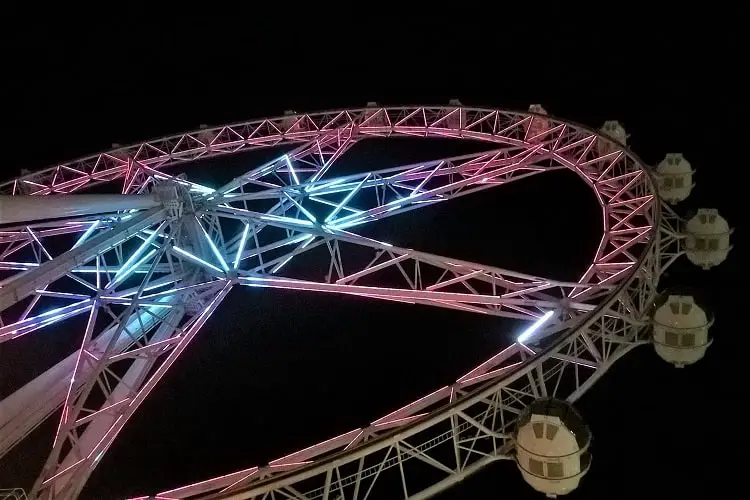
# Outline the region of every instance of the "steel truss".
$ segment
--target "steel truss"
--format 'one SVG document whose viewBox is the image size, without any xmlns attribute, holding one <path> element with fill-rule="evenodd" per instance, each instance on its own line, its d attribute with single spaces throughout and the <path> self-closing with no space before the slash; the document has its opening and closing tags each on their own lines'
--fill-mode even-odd
<svg viewBox="0 0 750 500">
<path fill-rule="evenodd" d="M 347 294 L 532 320 L 553 309 L 557 317 L 527 345 L 515 343 L 445 387 L 364 427 L 260 466 L 159 494 L 163 498 L 181 498 L 208 493 L 235 498 L 367 499 L 377 480 L 399 476 L 405 498 L 427 498 L 493 461 L 510 457 L 509 429 L 515 415 L 537 397 L 551 395 L 576 401 L 618 358 L 647 340 L 647 312 L 656 294 L 659 276 L 681 253 L 680 219 L 662 207 L 647 167 L 623 147 L 587 128 L 537 114 L 453 107 L 369 108 L 283 117 L 214 128 L 127 147 L 24 176 L 1 186 L 2 192 L 19 196 L 73 193 L 98 183 L 121 181 L 121 195 L 139 194 L 159 201 L 153 208 L 112 211 L 92 208 L 76 218 L 31 221 L 0 230 L 0 343 L 77 316 L 85 318 L 80 346 L 74 353 L 0 402 L 0 455 L 6 452 L 62 405 L 62 414 L 53 448 L 32 491 L 32 498 L 74 498 L 123 425 L 234 286 L 285 288 Z M 399 247 L 356 234 L 357 226 L 544 172 L 565 168 L 575 171 L 593 190 L 602 208 L 603 236 L 590 266 L 578 282 L 564 282 Z M 326 175 L 333 164 L 358 140 L 388 136 L 437 137 L 483 141 L 491 148 L 479 153 L 335 178 Z M 214 190 L 165 173 L 167 167 L 203 158 L 286 144 L 294 149 Z M 418 465 L 432 468 L 441 475 L 429 484 L 415 484 L 422 475 L 409 473 Z M 327 271 L 304 264 L 327 255 Z"/>
</svg>

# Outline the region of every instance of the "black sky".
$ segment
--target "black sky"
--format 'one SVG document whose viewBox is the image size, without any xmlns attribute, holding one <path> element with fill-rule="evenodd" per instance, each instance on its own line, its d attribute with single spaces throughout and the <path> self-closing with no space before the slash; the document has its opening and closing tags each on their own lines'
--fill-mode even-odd
<svg viewBox="0 0 750 500">
<path fill-rule="evenodd" d="M 471 21 L 484 15 L 478 11 L 463 13 L 457 25 L 417 19 L 366 26 L 357 19 L 336 30 L 291 23 L 284 28 L 258 20 L 207 20 L 199 16 L 168 28 L 141 18 L 61 25 L 53 21 L 29 23 L 8 38 L 2 103 L 5 141 L 1 178 L 107 148 L 114 142 L 123 144 L 198 127 L 280 114 L 287 109 L 302 111 L 364 105 L 368 100 L 388 104 L 442 104 L 455 97 L 470 105 L 524 109 L 531 103 L 542 103 L 552 114 L 597 127 L 606 119 L 619 119 L 631 134 L 630 145 L 647 163 L 655 164 L 668 152 L 683 152 L 697 170 L 695 193 L 678 212 L 716 206 L 735 228 L 735 250 L 720 268 L 704 272 L 682 261 L 670 270 L 667 283 L 693 285 L 707 292 L 716 309 L 715 342 L 702 363 L 679 371 L 664 363 L 647 347 L 639 348 L 616 365 L 576 404 L 594 433 L 593 468 L 572 498 L 589 499 L 671 496 L 722 497 L 740 481 L 744 466 L 742 394 L 747 392 L 739 361 L 748 345 L 741 317 L 742 236 L 747 133 L 747 101 L 739 93 L 740 37 L 693 34 L 672 38 L 653 28 L 580 33 L 575 43 L 568 28 L 539 35 L 532 29 L 477 28 Z M 82 498 L 112 498 L 156 492 L 265 461 L 368 422 L 448 381 L 501 346 L 514 326 L 443 310 L 366 302 L 362 299 L 237 289 L 143 405 L 92 476 Z M 590 228 L 597 228 L 594 201 L 576 180 L 539 178 L 425 215 L 406 216 L 402 226 L 373 229 L 393 233 L 393 243 L 509 267 L 561 275 L 583 265 L 594 250 Z M 492 466 L 439 498 L 541 498 L 528 488 L 510 463 Z M 29 465 L 16 455 L 0 462 L 0 488 L 27 482 L 38 465 Z M 0 349 L 0 363 L 19 365 L 20 346 Z M 40 456 L 45 437 L 25 446 L 23 457 Z M 20 347 L 44 350 L 47 343 L 42 336 Z M 516 208 L 532 198 L 540 201 L 526 215 Z M 374 152 L 363 151 L 358 158 L 365 162 Z M 456 224 L 435 224 L 447 218 Z"/>
</svg>

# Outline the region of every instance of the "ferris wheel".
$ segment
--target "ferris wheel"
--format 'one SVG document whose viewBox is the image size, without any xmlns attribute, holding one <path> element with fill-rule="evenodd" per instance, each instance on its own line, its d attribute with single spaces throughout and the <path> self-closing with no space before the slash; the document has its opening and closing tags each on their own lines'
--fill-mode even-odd
<svg viewBox="0 0 750 500">
<path fill-rule="evenodd" d="M 660 357 L 679 367 L 700 361 L 710 344 L 711 312 L 691 295 L 659 290 L 659 277 L 681 254 L 705 270 L 722 263 L 731 249 L 729 224 L 716 210 L 701 209 L 687 221 L 668 206 L 686 199 L 694 186 L 692 165 L 680 154 L 670 154 L 653 170 L 626 148 L 627 134 L 617 121 L 606 122 L 599 131 L 550 116 L 537 104 L 525 112 L 471 108 L 453 100 L 445 107 L 383 107 L 371 102 L 364 108 L 306 114 L 288 112 L 280 117 L 199 130 L 113 150 L 18 177 L 0 187 L 0 344 L 45 328 L 71 328 L 64 323 L 83 325 L 76 351 L 0 401 L 0 458 L 60 408 L 62 412 L 50 453 L 30 493 L 31 498 L 75 498 L 121 429 L 233 288 L 256 287 L 345 294 L 528 321 L 515 342 L 441 388 L 364 426 L 264 464 L 159 493 L 145 498 L 380 499 L 378 485 L 388 479 L 397 487 L 387 498 L 427 499 L 489 464 L 508 459 L 533 489 L 552 497 L 573 491 L 591 466 L 590 432 L 572 404 L 617 360 L 637 346 L 651 343 Z M 603 227 L 599 245 L 581 279 L 567 282 L 402 247 L 360 235 L 360 226 L 472 193 L 500 187 L 537 174 L 566 169 L 575 173 L 592 189 L 602 209 Z M 380 169 L 360 174 L 337 176 L 335 165 L 358 141 L 398 137 L 473 141 L 487 146 L 481 152 Z M 283 145 L 285 152 L 217 188 L 201 185 L 175 169 L 196 160 Z"/>
</svg>

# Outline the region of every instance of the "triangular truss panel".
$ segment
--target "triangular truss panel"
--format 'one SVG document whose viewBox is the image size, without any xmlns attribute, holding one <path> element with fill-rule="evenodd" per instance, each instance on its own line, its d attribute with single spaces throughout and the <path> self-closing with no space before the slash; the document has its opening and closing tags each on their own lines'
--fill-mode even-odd
<svg viewBox="0 0 750 500">
<path fill-rule="evenodd" d="M 643 340 L 644 318 L 663 270 L 680 242 L 674 226 L 662 221 L 659 197 L 648 171 L 634 155 L 601 134 L 545 115 L 463 107 L 370 107 L 310 114 L 290 112 L 281 117 L 215 127 L 124 147 L 22 176 L 0 186 L 0 193 L 23 198 L 72 193 L 111 182 L 113 197 L 106 204 L 87 200 L 85 213 L 59 219 L 49 215 L 4 225 L 0 230 L 0 343 L 76 318 L 87 318 L 75 352 L 0 403 L 0 455 L 10 449 L 56 409 L 63 407 L 54 443 L 31 495 L 41 498 L 75 498 L 122 427 L 233 287 L 278 288 L 356 296 L 536 322 L 553 317 L 530 342 L 514 343 L 449 384 L 365 426 L 261 465 L 159 494 L 161 498 L 185 498 L 202 493 L 233 492 L 249 498 L 364 498 L 388 482 L 405 499 L 417 493 L 438 491 L 493 461 L 510 457 L 512 424 L 519 412 L 538 397 L 553 396 L 574 401 L 617 359 Z M 587 271 L 575 282 L 566 282 L 429 253 L 361 236 L 360 226 L 494 187 L 560 168 L 573 171 L 593 189 L 604 213 L 601 241 Z M 372 137 L 411 137 L 482 141 L 485 151 L 406 165 L 384 165 L 366 173 L 336 177 L 336 164 L 354 144 Z M 204 158 L 278 146 L 288 150 L 214 190 L 173 174 L 168 168 Z M 50 196 L 48 207 L 62 199 Z"/>
</svg>

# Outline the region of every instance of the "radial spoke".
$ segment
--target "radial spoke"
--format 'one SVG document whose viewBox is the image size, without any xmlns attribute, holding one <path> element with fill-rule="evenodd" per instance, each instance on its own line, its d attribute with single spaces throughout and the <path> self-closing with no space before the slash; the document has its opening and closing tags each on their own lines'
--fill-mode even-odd
<svg viewBox="0 0 750 500">
<path fill-rule="evenodd" d="M 188 313 L 185 307 L 175 308 L 147 340 L 135 344 L 128 352 L 115 354 L 111 348 L 92 352 L 84 345 L 79 352 L 79 360 L 88 357 L 95 367 L 87 378 L 87 383 L 84 387 L 69 393 L 53 450 L 32 493 L 46 499 L 59 495 L 76 496 L 95 466 L 125 423 L 204 324 L 230 290 L 232 284 L 227 283 L 192 298 L 194 314 Z M 106 401 L 93 409 L 88 401 L 99 401 L 101 396 L 95 398 L 91 392 L 95 389 L 101 393 Z M 129 364 L 123 376 L 116 376 L 114 367 L 124 362 Z M 130 305 L 122 317 L 144 314 Z M 115 335 L 116 338 L 125 331 L 125 321 L 123 318 Z M 60 455 L 65 442 L 70 443 L 70 451 L 64 456 Z"/>
<path fill-rule="evenodd" d="M 460 293 L 436 291 L 349 285 L 340 285 L 333 283 L 323 283 L 277 278 L 247 278 L 239 278 L 240 284 L 255 287 L 279 288 L 348 294 L 380 299 L 423 304 L 456 309 L 517 319 L 537 319 L 544 315 L 542 311 L 561 307 L 559 301 L 534 299 L 535 298 L 510 298 L 478 293 Z M 570 303 L 570 309 L 581 313 L 593 310 L 595 306 L 582 303 Z"/>
<path fill-rule="evenodd" d="M 290 288 L 331 292 L 465 309 L 475 312 L 517 318 L 534 319 L 550 308 L 562 308 L 566 313 L 591 311 L 594 303 L 576 302 L 563 299 L 581 284 L 533 276 L 503 269 L 393 246 L 341 230 L 335 230 L 333 234 L 311 235 L 293 250 L 265 263 L 278 271 L 278 266 L 301 254 L 306 242 L 311 247 L 326 243 L 331 262 L 328 275 L 321 274 L 313 281 L 286 272 L 287 279 L 264 277 L 261 268 L 250 269 L 248 276 L 239 280 L 248 286 Z M 363 249 L 369 250 L 371 258 L 352 260 Z M 602 284 L 591 287 L 602 291 L 611 289 L 612 285 Z"/>
<path fill-rule="evenodd" d="M 536 154 L 540 147 L 529 149 L 510 147 L 479 153 L 393 168 L 366 174 L 293 185 L 291 189 L 284 187 L 244 194 L 230 193 L 225 197 L 218 197 L 202 212 L 210 216 L 243 221 L 242 230 L 231 239 L 223 252 L 227 260 L 233 260 L 237 269 L 243 260 L 256 256 L 259 262 L 252 272 L 266 272 L 267 265 L 271 265 L 271 272 L 276 273 L 301 251 L 317 247 L 308 235 L 329 235 L 344 228 L 396 215 L 403 212 L 499 185 L 527 176 L 561 167 L 538 165 L 544 158 Z M 273 252 L 286 245 L 294 245 L 291 256 L 263 260 L 262 253 Z M 269 211 L 250 210 L 248 203 L 266 200 L 279 200 Z M 263 234 L 262 241 L 257 241 L 259 232 L 269 227 L 281 229 L 286 233 Z M 248 241 L 251 233 L 254 241 Z"/>
<path fill-rule="evenodd" d="M 119 225 L 114 230 L 96 236 L 77 248 L 20 275 L 12 281 L 12 287 L 5 283 L 0 292 L 0 311 L 30 295 L 35 289 L 63 276 L 77 265 L 83 264 L 95 258 L 97 254 L 101 253 L 131 238 L 134 233 L 164 219 L 165 215 L 164 210 L 159 207 L 148 210 Z"/>
<path fill-rule="evenodd" d="M 563 168 L 559 166 L 542 165 L 549 155 L 538 155 L 538 147 L 530 150 L 521 148 L 503 148 L 475 154 L 436 160 L 334 179 L 297 184 L 243 194 L 233 193 L 210 200 L 216 212 L 228 216 L 262 219 L 260 214 L 282 216 L 288 214 L 274 209 L 269 212 L 254 210 L 250 204 L 254 202 L 273 200 L 284 201 L 291 198 L 292 203 L 287 204 L 288 209 L 301 209 L 306 216 L 302 218 L 310 223 L 309 213 L 321 213 L 326 225 L 343 228 L 352 226 L 394 215 L 429 204 L 450 199 L 526 177 L 538 173 Z"/>
<path fill-rule="evenodd" d="M 58 363 L 47 371 L 0 402 L 0 457 L 16 443 L 27 435 L 56 409 L 63 403 L 72 376 L 79 350 Z M 124 352 L 134 344 L 140 342 L 143 336 L 166 318 L 170 311 L 165 309 L 158 309 L 139 317 L 134 315 L 127 320 L 125 329 L 133 335 L 119 337 L 114 340 L 115 344 L 112 348 L 113 357 Z M 95 338 L 87 349 L 90 352 L 102 352 L 113 339 L 117 329 L 116 324 L 107 328 Z M 74 391 L 91 375 L 88 371 L 75 380 Z M 163 301 L 166 305 L 177 303 L 176 298 Z M 89 364 L 85 369 L 90 370 Z"/>
</svg>

